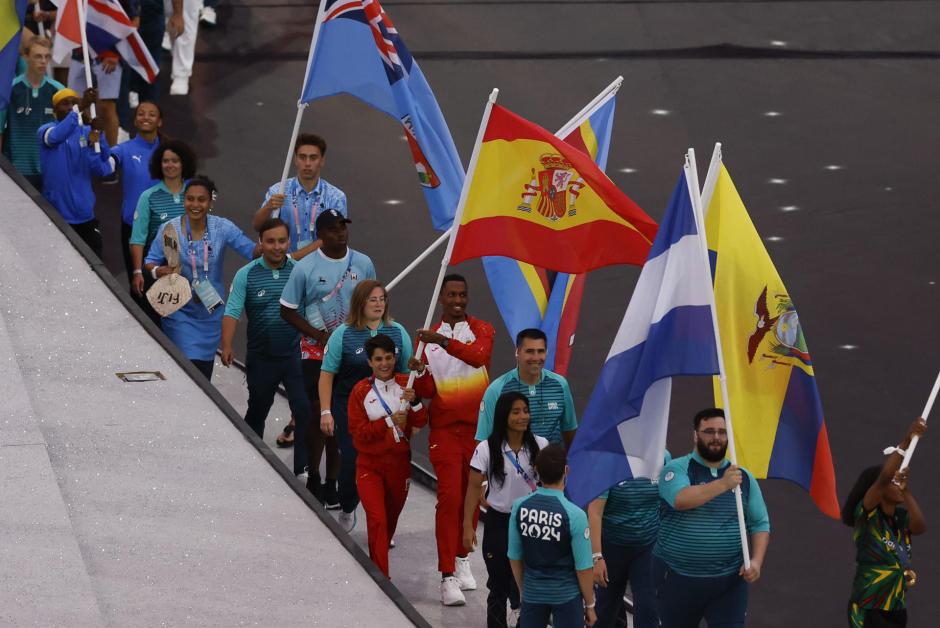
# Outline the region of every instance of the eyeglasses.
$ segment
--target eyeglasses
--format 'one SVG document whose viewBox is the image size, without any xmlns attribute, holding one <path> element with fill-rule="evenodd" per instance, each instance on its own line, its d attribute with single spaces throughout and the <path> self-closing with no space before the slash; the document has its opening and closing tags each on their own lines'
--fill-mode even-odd
<svg viewBox="0 0 940 628">
<path fill-rule="evenodd" d="M 708 428 L 706 429 L 698 430 L 702 433 L 710 437 L 718 436 L 723 437 L 727 437 L 727 430 L 722 428 Z"/>
<path fill-rule="evenodd" d="M 366 300 L 370 303 L 374 304 L 385 303 L 386 301 L 386 297 L 384 296 L 380 296 L 378 297 L 370 297 Z"/>
</svg>

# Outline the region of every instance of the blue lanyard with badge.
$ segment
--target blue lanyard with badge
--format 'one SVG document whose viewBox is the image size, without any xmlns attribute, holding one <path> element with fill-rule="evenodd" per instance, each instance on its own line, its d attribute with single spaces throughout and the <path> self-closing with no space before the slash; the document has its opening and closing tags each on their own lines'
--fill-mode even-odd
<svg viewBox="0 0 940 628">
<path fill-rule="evenodd" d="M 533 492 L 537 489 L 537 485 L 530 477 L 522 467 L 516 456 L 510 448 L 504 451 L 506 456 L 513 465 L 517 471 L 523 478 Z"/>
<path fill-rule="evenodd" d="M 219 306 L 223 304 L 223 300 L 209 279 L 209 225 L 207 220 L 204 234 L 202 239 L 203 249 L 203 269 L 204 279 L 199 278 L 196 262 L 195 245 L 192 238 L 191 228 L 188 216 L 184 216 L 188 243 L 187 247 L 190 257 L 193 278 L 192 286 L 198 297 L 210 314 Z"/>
<path fill-rule="evenodd" d="M 299 209 L 297 201 L 299 183 L 295 178 L 292 194 L 292 207 L 293 215 L 297 237 L 297 249 L 299 250 L 308 246 L 313 243 L 314 239 L 315 225 L 316 218 L 318 214 L 317 209 L 318 204 L 322 210 L 323 204 L 321 199 L 322 194 L 314 189 L 316 200 L 311 204 L 309 226 L 306 234 L 310 238 L 301 239 L 302 230 Z"/>
<path fill-rule="evenodd" d="M 376 385 L 374 375 L 370 379 L 371 386 L 373 391 L 387 414 L 386 421 L 388 425 L 392 428 L 395 441 L 397 443 L 403 439 L 407 441 L 407 437 L 392 417 L 393 412 L 380 393 Z"/>
</svg>

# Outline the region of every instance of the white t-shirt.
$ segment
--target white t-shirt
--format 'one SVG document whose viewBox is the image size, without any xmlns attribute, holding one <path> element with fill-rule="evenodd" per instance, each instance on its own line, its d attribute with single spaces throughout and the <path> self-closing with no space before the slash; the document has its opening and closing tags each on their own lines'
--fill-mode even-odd
<svg viewBox="0 0 940 628">
<path fill-rule="evenodd" d="M 503 457 L 505 476 L 502 487 L 490 478 L 490 458 L 491 454 L 488 441 L 481 441 L 476 447 L 470 463 L 470 467 L 487 477 L 488 483 L 487 501 L 494 510 L 507 514 L 511 512 L 513 503 L 516 499 L 528 495 L 534 491 L 525 477 L 516 467 L 511 460 L 512 451 L 507 444 L 503 443 Z M 532 482 L 537 483 L 538 479 L 534 466 L 534 460 L 530 460 L 527 447 L 522 447 L 519 452 L 518 459 L 518 464 Z M 534 435 L 540 450 L 548 446 L 549 441 L 541 436 Z"/>
</svg>

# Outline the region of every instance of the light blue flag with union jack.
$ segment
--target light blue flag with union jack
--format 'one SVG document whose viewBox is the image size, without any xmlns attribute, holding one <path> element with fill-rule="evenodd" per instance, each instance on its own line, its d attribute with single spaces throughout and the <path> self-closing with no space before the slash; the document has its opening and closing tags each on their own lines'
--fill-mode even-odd
<svg viewBox="0 0 940 628">
<path fill-rule="evenodd" d="M 442 231 L 451 227 L 464 178 L 464 170 L 449 130 L 435 97 L 417 63 L 411 55 L 391 20 L 377 0 L 326 0 L 320 9 L 301 101 L 305 103 L 339 94 L 351 95 L 394 118 L 402 124 L 435 228 Z"/>
</svg>

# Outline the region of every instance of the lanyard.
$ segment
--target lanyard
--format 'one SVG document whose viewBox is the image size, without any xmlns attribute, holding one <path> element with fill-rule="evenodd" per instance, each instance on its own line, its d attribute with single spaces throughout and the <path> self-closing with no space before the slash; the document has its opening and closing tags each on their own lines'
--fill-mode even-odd
<svg viewBox="0 0 940 628">
<path fill-rule="evenodd" d="M 374 375 L 370 379 L 372 389 L 390 419 L 392 418 L 393 413 L 390 407 L 384 399 L 377 388 Z M 395 443 L 400 442 L 401 439 L 405 439 L 407 442 L 407 438 L 398 425 L 393 420 L 392 425 L 394 431 Z"/>
<path fill-rule="evenodd" d="M 298 237 L 302 234 L 299 209 L 297 201 L 298 195 L 298 188 L 300 185 L 295 177 L 291 195 L 292 199 L 292 209 L 296 233 Z M 311 204 L 309 224 L 309 232 L 312 233 L 315 231 L 315 221 L 317 216 L 316 207 L 318 203 L 322 206 L 319 202 L 321 194 L 316 190 L 319 186 L 319 180 L 317 186 L 311 194 L 316 194 L 316 201 Z"/>
<path fill-rule="evenodd" d="M 335 297 L 337 293 L 341 290 L 345 282 L 351 268 L 352 260 L 352 252 L 347 247 L 348 262 L 347 266 L 336 285 L 335 286 L 332 291 L 320 299 L 323 304 Z"/>
<path fill-rule="evenodd" d="M 187 215 L 186 220 L 186 230 L 188 243 L 187 247 L 190 255 L 193 276 L 193 280 L 197 278 L 196 256 L 192 237 L 191 226 Z M 207 219 L 205 231 L 202 239 L 203 245 L 203 270 L 207 278 L 208 276 L 209 267 L 208 254 L 209 250 L 208 237 L 209 228 Z"/>
<path fill-rule="evenodd" d="M 520 473 L 533 492 L 537 489 L 537 485 L 529 476 L 521 466 L 516 456 L 511 449 L 504 450 L 504 453 L 516 469 L 518 473 Z"/>
</svg>

